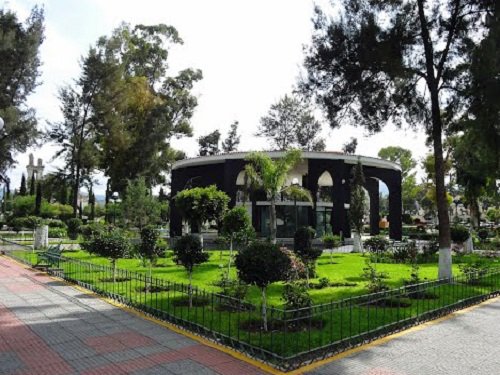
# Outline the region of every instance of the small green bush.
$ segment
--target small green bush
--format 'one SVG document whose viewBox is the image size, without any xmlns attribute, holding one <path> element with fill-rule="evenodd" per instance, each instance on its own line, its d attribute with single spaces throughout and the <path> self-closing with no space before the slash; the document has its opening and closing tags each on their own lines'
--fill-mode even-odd
<svg viewBox="0 0 500 375">
<path fill-rule="evenodd" d="M 389 244 L 389 242 L 384 236 L 378 235 L 377 236 L 373 236 L 366 240 L 364 242 L 365 249 L 373 253 L 380 253 L 384 252 L 387 248 Z"/>
<path fill-rule="evenodd" d="M 51 238 L 65 238 L 67 235 L 66 229 L 62 228 L 54 227 L 56 228 L 50 227 L 49 228 L 48 233 L 48 237 Z"/>
<path fill-rule="evenodd" d="M 48 224 L 49 228 L 64 228 L 64 230 L 67 226 L 66 225 L 63 221 L 56 219 L 52 220 L 49 220 L 47 224 Z"/>
<path fill-rule="evenodd" d="M 322 237 L 322 241 L 325 247 L 331 249 L 335 248 L 341 245 L 341 241 L 340 236 L 331 234 L 326 234 Z"/>
<path fill-rule="evenodd" d="M 397 247 L 396 246 L 393 252 L 393 257 L 396 261 L 401 262 L 415 261 L 416 258 L 418 253 L 418 249 L 415 242 L 412 241 Z"/>
<path fill-rule="evenodd" d="M 484 241 L 488 238 L 489 234 L 487 229 L 483 228 L 482 228 L 477 231 L 477 236 L 483 241 Z"/>
<path fill-rule="evenodd" d="M 80 228 L 82 225 L 82 221 L 78 218 L 72 218 L 67 221 L 67 227 L 68 237 L 73 240 L 77 239 L 80 232 Z"/>
<path fill-rule="evenodd" d="M 92 237 L 100 233 L 106 232 L 106 226 L 102 224 L 96 223 L 90 223 L 92 224 L 88 224 L 80 226 L 80 233 L 81 233 L 84 240 L 84 241 L 88 241 Z"/>
<path fill-rule="evenodd" d="M 451 230 L 451 240 L 456 243 L 460 244 L 466 242 L 469 237 L 470 236 L 468 228 L 462 225 L 455 225 L 450 228 Z"/>
<path fill-rule="evenodd" d="M 302 282 L 295 282 L 289 283 L 284 285 L 282 296 L 282 300 L 284 300 L 284 308 L 288 310 L 292 310 L 299 309 L 308 308 L 312 306 L 312 300 L 308 292 L 307 286 Z M 303 311 L 307 313 L 307 310 Z"/>
<path fill-rule="evenodd" d="M 387 274 L 383 272 L 378 272 L 370 261 L 367 258 L 365 268 L 363 268 L 363 274 L 361 275 L 367 282 L 367 288 L 369 293 L 377 293 L 389 289 L 389 288 L 383 281 L 383 279 L 387 278 Z"/>
</svg>

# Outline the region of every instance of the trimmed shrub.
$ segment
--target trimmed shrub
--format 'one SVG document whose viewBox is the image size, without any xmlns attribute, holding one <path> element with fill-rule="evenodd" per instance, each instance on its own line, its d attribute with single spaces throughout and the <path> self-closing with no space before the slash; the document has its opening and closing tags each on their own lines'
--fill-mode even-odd
<svg viewBox="0 0 500 375">
<path fill-rule="evenodd" d="M 381 253 L 385 251 L 389 245 L 389 241 L 384 237 L 386 236 L 376 235 L 378 236 L 373 236 L 366 240 L 364 242 L 365 249 L 373 253 Z"/>
<path fill-rule="evenodd" d="M 483 228 L 482 228 L 477 231 L 477 236 L 483 241 L 484 241 L 488 238 L 489 234 L 487 229 Z"/>
<path fill-rule="evenodd" d="M 451 240 L 456 243 L 460 244 L 466 242 L 469 237 L 470 236 L 468 228 L 462 225 L 455 225 L 450 228 L 451 230 Z"/>
<path fill-rule="evenodd" d="M 66 229 L 62 228 L 57 228 L 59 227 L 53 228 L 55 227 L 49 227 L 48 233 L 48 237 L 51 238 L 65 238 L 67 235 Z"/>
<path fill-rule="evenodd" d="M 68 237 L 72 240 L 76 240 L 78 237 L 79 232 L 80 234 L 80 228 L 82 225 L 82 221 L 78 218 L 72 218 L 67 221 L 67 227 Z"/>
<path fill-rule="evenodd" d="M 65 229 L 67 227 L 65 223 L 64 222 L 60 220 L 55 219 L 53 220 L 49 220 L 47 224 L 48 224 L 49 228 L 63 228 Z"/>
</svg>

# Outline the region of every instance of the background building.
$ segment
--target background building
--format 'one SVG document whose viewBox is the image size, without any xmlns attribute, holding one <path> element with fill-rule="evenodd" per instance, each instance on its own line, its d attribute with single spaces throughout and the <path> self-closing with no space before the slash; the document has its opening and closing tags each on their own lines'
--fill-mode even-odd
<svg viewBox="0 0 500 375">
<path fill-rule="evenodd" d="M 277 203 L 278 238 L 292 238 L 296 227 L 307 225 L 316 228 L 319 237 L 326 232 L 350 237 L 351 233 L 348 217 L 350 198 L 350 188 L 351 170 L 359 158 L 363 166 L 366 182 L 365 187 L 369 196 L 369 221 L 371 234 L 379 234 L 379 181 L 385 182 L 389 193 L 389 234 L 392 239 L 401 240 L 402 232 L 401 169 L 398 164 L 377 158 L 343 154 L 335 152 L 303 152 L 301 162 L 289 173 L 286 184 L 297 184 L 309 190 L 313 198 L 313 202 L 297 202 L 283 195 Z M 173 165 L 172 174 L 172 197 L 181 190 L 198 186 L 202 187 L 214 184 L 221 190 L 227 193 L 231 199 L 230 206 L 239 205 L 246 206 L 251 217 L 254 228 L 260 236 L 267 236 L 269 229 L 269 202 L 264 192 L 258 190 L 252 191 L 247 188 L 244 169 L 248 152 L 233 153 L 180 160 Z M 172 237 L 182 235 L 182 218 L 172 203 L 170 227 Z M 271 158 L 281 158 L 285 152 L 266 152 Z"/>
</svg>

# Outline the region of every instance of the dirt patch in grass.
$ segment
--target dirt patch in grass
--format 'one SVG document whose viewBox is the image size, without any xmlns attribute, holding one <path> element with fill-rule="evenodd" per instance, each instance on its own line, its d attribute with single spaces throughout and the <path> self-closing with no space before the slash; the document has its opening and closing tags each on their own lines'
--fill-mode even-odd
<svg viewBox="0 0 500 375">
<path fill-rule="evenodd" d="M 105 278 L 100 278 L 99 280 L 102 282 L 124 282 L 129 281 L 132 279 L 129 277 L 117 277 L 114 279 L 111 277 L 107 277 Z"/>
<path fill-rule="evenodd" d="M 439 297 L 439 295 L 433 292 L 425 291 L 413 291 L 415 292 L 411 292 L 407 293 L 407 296 L 412 299 L 423 300 L 427 300 L 438 299 Z"/>
<path fill-rule="evenodd" d="M 136 287 L 136 291 L 139 292 L 154 293 L 158 293 L 167 291 L 171 290 L 170 287 L 166 286 L 161 286 L 151 285 L 153 286 L 148 286 Z"/>
<path fill-rule="evenodd" d="M 383 298 L 372 301 L 367 302 L 365 305 L 375 306 L 382 307 L 397 307 L 401 308 L 410 307 L 412 303 L 410 299 L 408 298 L 401 298 L 390 297 L 386 298 Z"/>
<path fill-rule="evenodd" d="M 302 319 L 290 322 L 291 321 L 287 322 L 287 326 L 286 328 L 288 332 L 294 332 L 307 331 L 310 329 L 322 329 L 325 325 L 325 320 L 318 318 L 311 318 L 305 317 Z M 262 320 L 260 319 L 248 319 L 250 320 L 240 321 L 239 327 L 243 330 L 251 332 L 259 332 L 263 331 Z M 285 331 L 285 322 L 278 320 L 269 320 L 268 323 L 268 331 Z"/>
<path fill-rule="evenodd" d="M 205 306 L 210 304 L 210 300 L 207 298 L 193 296 L 192 301 L 192 306 L 195 307 L 200 307 Z M 172 305 L 178 307 L 185 307 L 189 306 L 189 296 L 179 298 L 175 299 L 172 301 Z"/>
</svg>

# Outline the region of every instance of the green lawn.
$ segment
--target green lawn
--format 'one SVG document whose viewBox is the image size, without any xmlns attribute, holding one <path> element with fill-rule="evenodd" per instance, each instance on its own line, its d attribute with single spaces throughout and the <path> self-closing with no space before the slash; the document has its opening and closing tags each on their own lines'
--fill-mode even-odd
<svg viewBox="0 0 500 375">
<path fill-rule="evenodd" d="M 324 303 L 366 293 L 366 282 L 361 276 L 365 263 L 366 257 L 361 254 L 345 253 L 333 255 L 334 264 L 330 264 L 330 255 L 325 253 L 317 260 L 317 279 L 312 279 L 312 283 L 322 277 L 326 277 L 333 283 L 356 283 L 356 286 L 329 287 L 322 289 L 310 289 L 310 295 L 315 303 Z M 220 292 L 220 288 L 213 285 L 220 277 L 222 267 L 226 269 L 229 256 L 229 251 L 223 251 L 221 256 L 221 251 L 211 251 L 209 261 L 196 267 L 193 276 L 193 285 L 208 291 Z M 175 264 L 172 259 L 172 252 L 168 251 L 165 258 L 160 258 L 157 265 L 153 270 L 153 276 L 168 281 L 187 284 L 188 278 L 184 268 Z M 389 277 L 385 281 L 391 288 L 402 286 L 405 279 L 409 279 L 411 271 L 411 266 L 406 264 L 387 264 L 381 263 L 376 265 L 376 269 L 387 273 Z M 90 254 L 84 251 L 66 252 L 62 255 L 96 264 L 110 266 L 108 259 Z M 268 304 L 280 307 L 283 303 L 281 299 L 283 283 L 276 283 L 268 286 Z M 143 267 L 139 259 L 120 259 L 117 264 L 118 268 L 141 273 L 146 273 L 148 269 Z M 437 279 L 437 264 L 428 263 L 420 265 L 420 276 L 423 281 Z M 455 275 L 460 273 L 457 262 L 470 262 L 475 260 L 479 257 L 472 255 L 456 258 L 453 268 Z M 250 287 L 247 299 L 255 303 L 260 303 L 260 290 L 256 287 Z M 231 272 L 232 277 L 236 279 L 236 270 L 233 266 Z M 499 260 L 489 260 L 493 264 L 500 265 Z"/>
<path fill-rule="evenodd" d="M 421 316 L 451 305 L 461 306 L 461 302 L 498 290 L 500 286 L 500 274 L 494 273 L 476 282 L 469 283 L 462 279 L 449 283 L 435 283 L 425 286 L 425 292 L 432 294 L 432 298 L 423 298 L 405 294 L 394 295 L 384 294 L 369 301 L 360 297 L 339 303 L 335 302 L 300 313 L 287 313 L 275 308 L 268 308 L 268 317 L 271 323 L 268 333 L 248 326 L 248 322 L 260 322 L 260 293 L 255 287 L 251 287 L 248 299 L 256 305 L 248 308 L 227 309 L 227 300 L 215 294 L 202 291 L 220 291 L 212 283 L 219 278 L 220 266 L 226 266 L 228 252 L 223 252 L 221 261 L 219 252 L 210 252 L 210 261 L 195 268 L 193 283 L 201 289 L 195 291 L 196 300 L 205 302 L 190 308 L 185 304 L 187 289 L 171 282 L 186 283 L 187 276 L 184 270 L 172 262 L 170 251 L 154 270 L 154 276 L 165 280 L 162 289 L 144 290 L 149 284 L 144 275 L 146 271 L 137 259 L 121 259 L 118 263 L 120 281 L 113 282 L 109 268 L 87 266 L 91 263 L 109 267 L 109 260 L 79 251 L 62 254 L 82 261 L 63 261 L 57 267 L 63 269 L 65 278 L 83 283 L 103 294 L 110 293 L 117 298 L 124 297 L 127 302 L 196 331 L 212 336 L 216 332 L 218 338 L 231 345 L 235 342 L 249 344 L 255 349 L 252 354 L 271 361 L 280 361 L 268 356 L 270 352 L 282 357 L 292 356 L 334 343 L 345 345 L 346 340 L 352 345 L 358 334 L 371 334 L 378 329 L 388 333 L 400 327 L 401 321 Z M 330 254 L 325 254 L 319 259 L 317 270 L 319 277 L 328 277 L 331 282 L 355 282 L 355 287 L 331 287 L 320 290 L 310 290 L 315 303 L 324 303 L 366 293 L 365 282 L 360 276 L 365 258 L 360 254 L 334 254 L 334 264 L 330 264 Z M 377 264 L 377 269 L 388 273 L 387 283 L 393 287 L 401 286 L 404 279 L 409 277 L 410 266 L 401 264 Z M 283 284 L 277 283 L 269 287 L 268 295 L 270 304 L 279 307 L 284 303 L 280 300 Z M 437 275 L 437 264 L 421 265 L 421 278 L 435 279 Z M 36 253 L 19 251 L 12 254 L 35 263 Z M 455 257 L 454 262 L 472 262 L 478 260 L 477 256 Z M 488 259 L 493 267 L 500 265 L 498 260 Z M 454 267 L 455 274 L 459 273 L 457 263 Z"/>
</svg>

